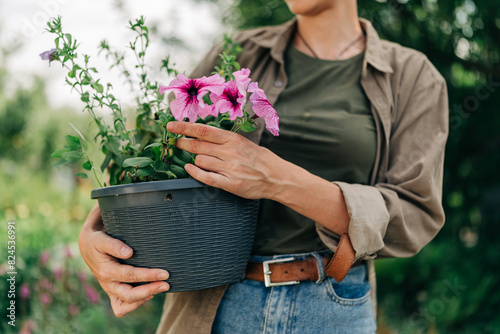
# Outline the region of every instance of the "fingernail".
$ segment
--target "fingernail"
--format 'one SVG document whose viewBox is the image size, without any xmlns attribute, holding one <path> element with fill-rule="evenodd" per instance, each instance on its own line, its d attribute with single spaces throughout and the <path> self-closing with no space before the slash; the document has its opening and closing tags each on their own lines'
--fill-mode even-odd
<svg viewBox="0 0 500 334">
<path fill-rule="evenodd" d="M 121 254 L 122 256 L 126 256 L 130 254 L 131 250 L 128 246 L 123 246 L 121 249 Z"/>
<path fill-rule="evenodd" d="M 174 130 L 176 126 L 175 123 L 169 122 L 167 125 L 167 130 L 172 131 Z"/>
<path fill-rule="evenodd" d="M 169 288 L 169 286 L 166 286 L 164 285 L 158 288 L 158 292 L 164 292 L 168 290 Z"/>
<path fill-rule="evenodd" d="M 162 274 L 158 274 L 158 279 L 161 280 L 165 280 L 169 278 L 169 274 L 167 273 L 160 273 Z"/>
</svg>

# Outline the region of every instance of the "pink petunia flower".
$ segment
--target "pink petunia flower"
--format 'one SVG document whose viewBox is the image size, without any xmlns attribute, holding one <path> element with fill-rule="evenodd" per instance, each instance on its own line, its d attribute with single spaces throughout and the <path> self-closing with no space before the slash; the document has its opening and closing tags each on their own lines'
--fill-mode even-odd
<svg viewBox="0 0 500 334">
<path fill-rule="evenodd" d="M 64 253 L 66 258 L 72 258 L 72 253 L 71 249 L 69 245 L 65 245 L 64 248 Z"/>
<path fill-rule="evenodd" d="M 56 280 L 58 281 L 62 279 L 63 275 L 63 269 L 59 267 L 57 268 L 55 268 L 52 272 L 55 279 Z"/>
<path fill-rule="evenodd" d="M 266 128 L 275 136 L 278 136 L 279 128 L 279 118 L 275 109 L 273 108 L 263 90 L 259 88 L 257 82 L 249 83 L 248 91 L 253 93 L 252 94 L 249 99 L 252 104 L 253 112 L 258 116 L 264 119 L 266 124 Z"/>
<path fill-rule="evenodd" d="M 212 115 L 216 116 L 220 113 L 222 114 L 228 112 L 230 116 L 229 120 L 234 120 L 238 117 L 243 117 L 243 108 L 246 103 L 247 88 L 251 80 L 249 77 L 250 73 L 249 69 L 245 68 L 241 70 L 233 73 L 234 79 L 232 79 L 225 84 L 224 91 L 220 94 L 212 93 L 210 97 L 213 103 Z"/>
<path fill-rule="evenodd" d="M 168 90 L 172 90 L 177 98 L 170 103 L 170 106 L 172 114 L 176 120 L 181 121 L 185 118 L 188 118 L 191 123 L 195 122 L 199 114 L 204 114 L 208 111 L 203 110 L 208 107 L 203 101 L 203 97 L 209 92 L 219 95 L 224 91 L 224 80 L 218 73 L 209 77 L 204 77 L 197 79 L 189 79 L 182 74 L 178 74 L 176 79 L 171 82 L 168 86 L 159 85 L 159 90 L 160 94 L 164 94 Z"/>
<path fill-rule="evenodd" d="M 85 285 L 84 290 L 86 295 L 88 299 L 91 303 L 96 304 L 99 302 L 99 295 L 97 291 L 91 286 L 89 285 Z"/>
<path fill-rule="evenodd" d="M 68 312 L 71 316 L 75 316 L 79 313 L 79 309 L 77 305 L 74 304 L 70 304 L 68 307 Z"/>
<path fill-rule="evenodd" d="M 43 293 L 40 295 L 40 299 L 43 306 L 45 307 L 49 306 L 52 301 L 52 297 L 48 294 L 47 293 Z"/>
<path fill-rule="evenodd" d="M 233 75 L 238 85 L 238 87 L 245 91 L 245 93 L 251 81 L 250 77 L 249 76 L 251 72 L 249 69 L 245 68 L 241 69 L 241 70 L 233 72 Z"/>
<path fill-rule="evenodd" d="M 31 319 L 23 323 L 20 331 L 19 334 L 31 334 L 36 328 L 35 322 Z"/>
<path fill-rule="evenodd" d="M 23 283 L 20 287 L 20 295 L 21 299 L 25 299 L 25 300 L 29 298 L 30 296 L 30 290 L 29 286 L 25 283 Z"/>
<path fill-rule="evenodd" d="M 43 251 L 40 256 L 39 258 L 40 264 L 43 268 L 46 265 L 50 258 L 50 253 L 47 251 Z"/>
</svg>

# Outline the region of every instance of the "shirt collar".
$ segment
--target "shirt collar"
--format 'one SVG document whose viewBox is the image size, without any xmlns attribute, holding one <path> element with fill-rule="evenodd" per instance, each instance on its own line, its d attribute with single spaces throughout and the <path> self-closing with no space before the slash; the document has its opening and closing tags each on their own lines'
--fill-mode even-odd
<svg viewBox="0 0 500 334">
<path fill-rule="evenodd" d="M 278 62 L 283 63 L 283 55 L 289 41 L 296 29 L 296 18 L 293 19 L 281 25 L 270 28 L 250 38 L 251 41 L 262 47 L 270 49 L 271 56 Z M 366 35 L 366 45 L 364 66 L 363 73 L 366 67 L 366 64 L 369 64 L 381 72 L 393 73 L 393 70 L 389 63 L 380 39 L 377 32 L 368 20 L 360 18 L 360 24 Z"/>
</svg>

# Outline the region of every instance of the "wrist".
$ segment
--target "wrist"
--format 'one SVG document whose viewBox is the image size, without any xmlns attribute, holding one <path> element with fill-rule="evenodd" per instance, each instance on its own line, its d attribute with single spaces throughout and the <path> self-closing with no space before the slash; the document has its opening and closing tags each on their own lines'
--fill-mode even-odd
<svg viewBox="0 0 500 334">
<path fill-rule="evenodd" d="M 281 203 L 288 206 L 292 204 L 293 202 L 294 195 L 303 190 L 301 188 L 305 182 L 307 184 L 309 177 L 312 176 L 308 171 L 298 166 L 283 159 L 279 158 L 278 162 L 272 164 L 274 172 L 272 179 L 272 184 L 268 199 Z"/>
</svg>

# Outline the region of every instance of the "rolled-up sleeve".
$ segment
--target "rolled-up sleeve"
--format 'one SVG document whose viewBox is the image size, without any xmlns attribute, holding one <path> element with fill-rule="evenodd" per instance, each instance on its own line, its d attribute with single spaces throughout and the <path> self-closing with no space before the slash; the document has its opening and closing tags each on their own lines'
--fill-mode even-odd
<svg viewBox="0 0 500 334">
<path fill-rule="evenodd" d="M 382 172 L 385 176 L 383 181 L 372 186 L 339 182 L 335 182 L 342 190 L 350 219 L 348 230 L 356 254 L 355 259 L 372 259 L 376 257 L 407 257 L 416 254 L 424 246 L 431 241 L 443 225 L 445 219 L 442 204 L 442 191 L 444 152 L 448 131 L 448 99 L 445 81 L 427 60 L 423 66 L 414 84 L 401 88 L 412 91 L 397 103 L 398 110 L 392 121 L 392 129 L 389 143 L 387 169 Z M 336 235 L 317 223 L 317 232 L 328 247 L 334 248 Z"/>
</svg>

